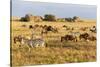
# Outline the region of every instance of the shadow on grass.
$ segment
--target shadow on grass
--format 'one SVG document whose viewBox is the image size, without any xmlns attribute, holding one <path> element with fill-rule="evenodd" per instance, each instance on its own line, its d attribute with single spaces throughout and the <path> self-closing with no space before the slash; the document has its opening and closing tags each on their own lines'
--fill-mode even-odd
<svg viewBox="0 0 100 67">
<path fill-rule="evenodd" d="M 79 50 L 83 50 L 86 49 L 87 50 L 92 49 L 96 49 L 96 45 L 93 45 L 89 42 L 66 42 L 54 41 L 50 41 L 47 43 L 48 47 L 53 47 L 57 48 L 55 47 L 66 48 Z M 95 42 L 95 44 L 96 44 L 96 43 Z"/>
</svg>

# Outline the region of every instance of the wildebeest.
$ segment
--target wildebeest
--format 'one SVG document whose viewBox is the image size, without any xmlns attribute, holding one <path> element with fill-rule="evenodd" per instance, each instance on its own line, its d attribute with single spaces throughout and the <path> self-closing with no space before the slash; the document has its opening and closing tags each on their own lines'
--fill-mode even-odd
<svg viewBox="0 0 100 67">
<path fill-rule="evenodd" d="M 94 27 L 90 28 L 90 31 L 96 33 L 96 26 L 92 26 Z"/>
<path fill-rule="evenodd" d="M 87 40 L 89 36 L 89 34 L 87 33 L 82 33 L 84 34 L 80 34 L 79 38 L 81 39 L 79 40 L 85 39 L 83 40 Z"/>
<path fill-rule="evenodd" d="M 89 35 L 88 40 L 93 41 L 97 40 L 96 39 L 96 37 L 94 36 L 90 36 Z"/>
<path fill-rule="evenodd" d="M 48 31 L 46 29 L 42 29 L 41 34 L 47 34 Z"/>
<path fill-rule="evenodd" d="M 58 28 L 54 27 L 52 30 L 52 32 L 57 33 L 58 33 Z"/>
<path fill-rule="evenodd" d="M 47 25 L 44 25 L 43 28 L 44 29 L 48 27 Z"/>
<path fill-rule="evenodd" d="M 49 26 L 45 28 L 47 31 L 52 31 L 53 30 L 52 26 Z"/>
<path fill-rule="evenodd" d="M 70 27 L 65 25 L 63 25 L 63 28 L 65 28 L 65 30 L 74 30 L 74 27 Z"/>
<path fill-rule="evenodd" d="M 18 41 L 21 45 L 22 40 L 22 36 L 20 35 L 16 36 L 15 35 L 14 40 L 13 38 L 15 45 Z"/>
<path fill-rule="evenodd" d="M 31 25 L 29 25 L 29 29 L 33 29 L 33 26 Z"/>
<path fill-rule="evenodd" d="M 70 30 L 70 28 L 68 26 L 64 25 L 63 24 L 63 28 L 67 29 L 65 30 Z"/>
<path fill-rule="evenodd" d="M 68 27 L 65 25 L 63 25 L 63 27 Z"/>
<path fill-rule="evenodd" d="M 72 41 L 77 42 L 77 40 L 76 36 L 70 35 L 66 35 L 62 37 L 61 38 L 61 42 L 66 41 Z"/>
<path fill-rule="evenodd" d="M 40 28 L 43 28 L 43 25 L 40 25 Z"/>
<path fill-rule="evenodd" d="M 56 33 L 58 32 L 58 29 L 56 28 L 54 28 L 51 26 L 44 25 L 42 32 L 41 31 L 42 34 L 45 33 L 47 34 L 49 31 Z"/>
<path fill-rule="evenodd" d="M 82 35 L 81 33 L 79 37 L 81 41 L 83 39 L 87 41 L 89 40 L 90 41 L 95 41 L 96 39 L 96 37 L 87 33 L 83 33 Z"/>
</svg>

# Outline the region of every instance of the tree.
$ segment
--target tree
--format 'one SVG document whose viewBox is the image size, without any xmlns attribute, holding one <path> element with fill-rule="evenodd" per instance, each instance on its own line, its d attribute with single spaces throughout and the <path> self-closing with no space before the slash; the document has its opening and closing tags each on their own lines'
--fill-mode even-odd
<svg viewBox="0 0 100 67">
<path fill-rule="evenodd" d="M 25 17 L 25 18 L 27 22 L 30 21 L 30 17 L 33 15 L 26 14 Z"/>
<path fill-rule="evenodd" d="M 78 18 L 77 16 L 74 16 L 73 19 L 74 23 Z"/>
<path fill-rule="evenodd" d="M 30 17 L 27 13 L 25 16 L 26 17 L 21 17 L 20 21 L 22 21 L 26 22 L 30 21 Z"/>
<path fill-rule="evenodd" d="M 44 14 L 44 20 L 47 21 L 56 21 L 56 17 L 54 15 L 50 14 L 46 14 L 45 16 Z"/>
</svg>

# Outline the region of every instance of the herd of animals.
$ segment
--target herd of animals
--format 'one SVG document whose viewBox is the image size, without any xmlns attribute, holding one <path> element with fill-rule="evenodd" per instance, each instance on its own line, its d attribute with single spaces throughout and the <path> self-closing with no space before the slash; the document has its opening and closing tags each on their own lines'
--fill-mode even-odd
<svg viewBox="0 0 100 67">
<path fill-rule="evenodd" d="M 59 33 L 59 29 L 56 27 L 45 25 L 41 25 L 35 24 L 37 25 L 28 25 L 28 28 L 33 31 L 37 28 L 41 28 L 41 38 L 34 38 L 33 34 L 34 36 L 34 33 L 30 34 L 33 35 L 29 38 L 24 37 L 26 36 L 20 35 L 14 36 L 13 41 L 15 45 L 18 41 L 20 44 L 24 44 L 25 46 L 25 44 L 29 46 L 30 47 L 48 47 L 48 43 L 46 43 L 43 37 L 43 35 L 45 35 L 49 33 L 50 32 L 55 33 Z M 78 29 L 85 32 L 82 33 L 78 32 L 74 32 L 72 31 L 76 29 L 74 27 L 70 27 L 66 25 L 64 25 L 61 27 L 65 29 L 65 31 L 69 31 L 69 33 L 63 36 L 60 36 L 60 39 L 61 43 L 69 41 L 73 42 L 84 41 L 88 42 L 89 41 L 95 41 L 96 40 L 96 36 L 92 35 L 91 34 L 87 32 L 87 30 L 92 33 L 96 34 L 96 26 L 86 27 L 82 27 Z M 23 28 L 27 27 L 27 25 L 23 25 L 20 27 L 25 27 Z"/>
</svg>

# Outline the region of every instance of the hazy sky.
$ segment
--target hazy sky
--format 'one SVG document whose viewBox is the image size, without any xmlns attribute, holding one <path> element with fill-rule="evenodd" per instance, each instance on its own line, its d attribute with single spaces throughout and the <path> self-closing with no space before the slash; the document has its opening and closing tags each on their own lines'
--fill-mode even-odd
<svg viewBox="0 0 100 67">
<path fill-rule="evenodd" d="M 20 16 L 21 17 L 26 15 L 24 14 L 28 14 L 28 13 L 33 15 L 37 15 L 44 16 L 44 14 L 53 14 L 57 16 L 58 17 L 62 17 L 60 18 L 66 17 L 81 16 L 79 17 L 85 18 L 96 19 L 96 17 L 97 7 L 94 5 L 82 5 L 68 4 L 54 3 L 50 3 L 38 2 L 24 1 L 16 0 L 12 0 L 12 16 Z"/>
</svg>

